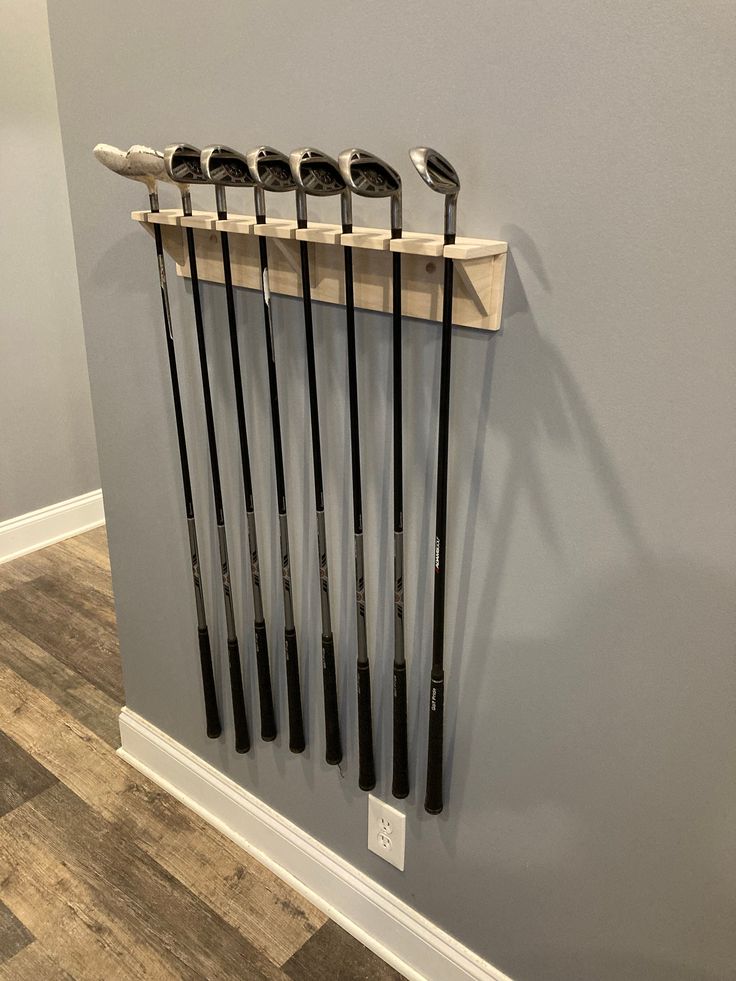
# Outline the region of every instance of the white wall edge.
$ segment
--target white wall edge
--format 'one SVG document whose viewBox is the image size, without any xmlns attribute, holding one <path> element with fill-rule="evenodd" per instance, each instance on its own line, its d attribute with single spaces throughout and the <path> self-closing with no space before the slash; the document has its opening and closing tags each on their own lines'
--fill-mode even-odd
<svg viewBox="0 0 736 981">
<path fill-rule="evenodd" d="M 102 491 L 98 489 L 71 499 L 54 504 L 5 521 L 0 523 L 0 564 L 100 526 L 105 522 Z"/>
<path fill-rule="evenodd" d="M 122 745 L 118 752 L 121 757 L 238 844 L 395 969 L 413 981 L 512 981 L 506 976 L 369 877 L 199 757 L 129 709 L 123 708 L 119 719 Z"/>
</svg>

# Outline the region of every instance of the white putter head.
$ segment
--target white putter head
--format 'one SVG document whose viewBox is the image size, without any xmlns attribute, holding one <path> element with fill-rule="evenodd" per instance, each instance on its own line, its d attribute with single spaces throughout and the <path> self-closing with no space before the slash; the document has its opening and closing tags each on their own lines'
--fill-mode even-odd
<svg viewBox="0 0 736 981">
<path fill-rule="evenodd" d="M 157 181 L 169 179 L 166 173 L 163 154 L 155 149 L 141 145 L 133 145 L 126 152 L 112 145 L 101 143 L 94 147 L 93 152 L 97 160 L 114 173 L 145 184 L 150 194 L 154 193 Z"/>
<path fill-rule="evenodd" d="M 416 147 L 409 151 L 410 158 L 420 177 L 432 190 L 445 195 L 445 226 L 444 230 L 446 242 L 451 235 L 453 242 L 456 230 L 457 197 L 461 186 L 459 176 L 449 161 L 436 150 L 426 147 Z"/>
<path fill-rule="evenodd" d="M 391 227 L 394 238 L 401 231 L 402 221 L 401 178 L 397 171 L 375 155 L 365 150 L 357 148 L 350 148 L 341 152 L 338 158 L 338 162 L 341 173 L 349 189 L 360 196 L 374 198 L 390 197 L 391 201 Z"/>
</svg>

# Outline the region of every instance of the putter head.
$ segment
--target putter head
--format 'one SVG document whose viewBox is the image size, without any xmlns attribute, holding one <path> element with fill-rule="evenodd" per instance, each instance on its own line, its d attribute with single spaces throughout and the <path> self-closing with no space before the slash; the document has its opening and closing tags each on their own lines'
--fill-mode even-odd
<svg viewBox="0 0 736 981">
<path fill-rule="evenodd" d="M 352 215 L 350 194 L 336 160 L 318 149 L 312 148 L 300 148 L 290 153 L 289 160 L 292 174 L 297 186 L 297 219 L 306 225 L 306 194 L 323 197 L 341 194 L 342 222 L 344 226 L 352 225 Z"/>
<path fill-rule="evenodd" d="M 93 153 L 97 160 L 113 172 L 122 176 L 144 183 L 147 187 L 150 193 L 154 193 L 157 181 L 168 179 L 165 168 L 163 153 L 152 148 L 140 145 L 133 145 L 126 152 L 112 145 L 101 143 L 94 146 Z"/>
<path fill-rule="evenodd" d="M 445 195 L 445 237 L 454 236 L 456 229 L 456 209 L 457 197 L 461 186 L 458 174 L 448 160 L 437 151 L 428 147 L 416 147 L 409 151 L 412 163 L 422 179 L 432 190 Z"/>
<path fill-rule="evenodd" d="M 341 152 L 338 158 L 338 164 L 345 183 L 350 190 L 361 196 L 375 198 L 389 197 L 391 201 L 391 223 L 392 231 L 400 231 L 402 226 L 401 203 L 401 178 L 397 171 L 375 155 L 359 148 L 350 148 Z"/>
<path fill-rule="evenodd" d="M 164 152 L 164 160 L 166 172 L 170 180 L 178 185 L 203 184 L 208 183 L 201 168 L 201 153 L 199 149 L 189 144 L 181 143 L 167 146 Z"/>
<path fill-rule="evenodd" d="M 253 187 L 255 183 L 250 173 L 246 156 L 224 145 L 213 145 L 202 149 L 200 161 L 202 171 L 207 182 L 228 187 Z"/>
</svg>

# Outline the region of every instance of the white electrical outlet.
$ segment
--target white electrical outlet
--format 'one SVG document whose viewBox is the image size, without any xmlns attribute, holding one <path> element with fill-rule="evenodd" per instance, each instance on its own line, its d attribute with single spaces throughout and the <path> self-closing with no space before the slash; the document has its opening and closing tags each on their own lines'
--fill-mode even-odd
<svg viewBox="0 0 736 981">
<path fill-rule="evenodd" d="M 376 797 L 369 795 L 368 800 L 368 848 L 373 852 L 400 870 L 404 871 L 405 851 L 405 815 Z"/>
</svg>

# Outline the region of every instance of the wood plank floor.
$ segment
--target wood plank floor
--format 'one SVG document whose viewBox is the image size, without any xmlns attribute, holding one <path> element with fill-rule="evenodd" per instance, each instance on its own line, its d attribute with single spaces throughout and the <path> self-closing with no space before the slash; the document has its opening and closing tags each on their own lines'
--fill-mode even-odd
<svg viewBox="0 0 736 981">
<path fill-rule="evenodd" d="M 105 532 L 99 529 L 0 566 L 0 981 L 112 981 L 116 979 L 287 979 L 297 981 L 401 981 L 399 975 L 259 863 L 115 755 L 119 742 L 117 720 L 123 693 Z"/>
</svg>

